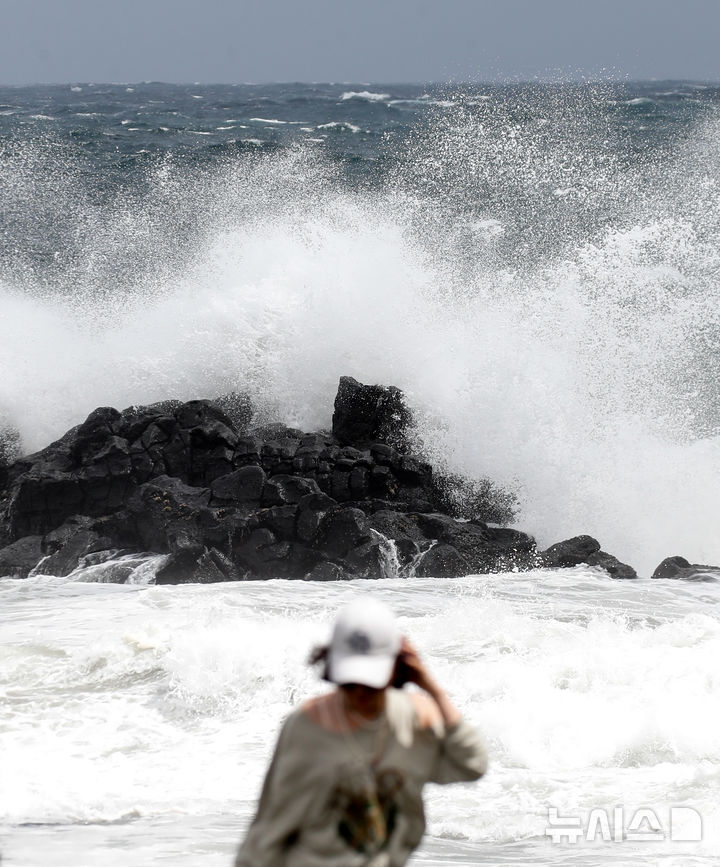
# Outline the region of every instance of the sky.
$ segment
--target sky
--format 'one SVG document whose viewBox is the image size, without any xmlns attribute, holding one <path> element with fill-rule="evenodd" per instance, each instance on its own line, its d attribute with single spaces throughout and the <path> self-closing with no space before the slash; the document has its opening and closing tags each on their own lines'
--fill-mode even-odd
<svg viewBox="0 0 720 867">
<path fill-rule="evenodd" d="M 382 82 L 440 81 L 478 81 L 599 78 L 720 80 L 720 0 L 397 0 L 171 0 L 0 0 L 0 84 L 156 81 L 218 83 L 290 81 Z"/>
</svg>

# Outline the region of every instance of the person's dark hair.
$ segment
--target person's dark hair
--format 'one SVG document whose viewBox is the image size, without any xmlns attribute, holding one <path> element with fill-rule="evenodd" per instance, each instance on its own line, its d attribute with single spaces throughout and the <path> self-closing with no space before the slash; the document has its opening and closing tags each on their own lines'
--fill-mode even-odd
<svg viewBox="0 0 720 867">
<path fill-rule="evenodd" d="M 308 664 L 312 666 L 322 666 L 320 669 L 320 677 L 328 682 L 332 682 L 329 675 L 329 645 L 317 645 L 312 650 L 308 658 Z"/>
</svg>

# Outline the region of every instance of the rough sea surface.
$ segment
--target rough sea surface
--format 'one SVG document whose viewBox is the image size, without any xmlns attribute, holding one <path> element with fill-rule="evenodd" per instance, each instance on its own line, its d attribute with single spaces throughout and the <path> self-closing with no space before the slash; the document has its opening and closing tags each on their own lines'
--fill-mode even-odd
<svg viewBox="0 0 720 867">
<path fill-rule="evenodd" d="M 340 375 L 403 387 L 430 459 L 447 469 L 493 480 L 516 494 L 517 524 L 545 545 L 584 531 L 639 572 L 638 582 L 617 582 L 589 569 L 443 580 L 409 578 L 375 582 L 368 588 L 389 602 L 460 706 L 488 736 L 492 771 L 478 785 L 431 789 L 428 836 L 416 864 L 710 865 L 720 857 L 720 612 L 718 583 L 650 581 L 659 560 L 678 553 L 694 563 L 720 563 L 720 87 L 659 81 L 645 84 L 445 87 L 349 84 L 255 86 L 75 85 L 0 89 L 0 428 L 19 429 L 24 451 L 40 449 L 99 406 L 209 397 L 235 389 L 250 392 L 261 417 L 309 429 L 327 427 Z M 278 725 L 295 702 L 322 688 L 303 661 L 311 644 L 325 637 L 336 606 L 369 585 L 278 581 L 154 588 L 151 562 L 139 566 L 131 586 L 99 584 L 100 573 L 0 581 L 0 839 L 3 865 L 227 865 L 251 813 Z M 584 830 L 580 841 L 555 843 L 547 833 L 550 810 Z M 609 834 L 596 822 L 606 810 Z"/>
</svg>

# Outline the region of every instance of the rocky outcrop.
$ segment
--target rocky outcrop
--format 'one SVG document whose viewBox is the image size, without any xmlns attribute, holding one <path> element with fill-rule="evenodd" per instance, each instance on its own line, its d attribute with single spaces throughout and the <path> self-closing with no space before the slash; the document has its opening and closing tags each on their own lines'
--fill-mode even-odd
<svg viewBox="0 0 720 867">
<path fill-rule="evenodd" d="M 550 547 L 539 555 L 539 564 L 551 568 L 564 568 L 582 565 L 595 566 L 604 570 L 613 578 L 626 580 L 638 578 L 635 568 L 621 562 L 612 555 L 601 550 L 600 542 L 588 535 L 581 535 L 558 543 Z"/>
<path fill-rule="evenodd" d="M 668 579 L 690 581 L 713 582 L 720 581 L 720 566 L 711 566 L 691 563 L 681 556 L 673 556 L 665 559 L 658 565 L 651 577 L 655 579 Z"/>
<path fill-rule="evenodd" d="M 493 571 L 515 572 L 541 565 L 559 569 L 582 562 L 603 567 L 614 577 L 634 577 L 634 572 L 603 551 L 591 537 L 577 537 L 539 553 L 531 535 L 489 523 L 491 484 L 464 486 L 455 476 L 438 480 L 431 466 L 411 450 L 412 419 L 399 389 L 365 385 L 343 377 L 336 400 L 332 432 L 305 432 L 282 425 L 252 426 L 252 408 L 246 397 L 235 393 L 218 400 L 171 401 L 125 409 L 99 408 L 48 448 L 4 466 L 0 494 L 0 574 L 24 577 L 31 572 L 60 575 L 140 552 L 166 555 L 156 574 L 157 583 L 220 581 L 278 577 L 333 580 L 345 577 L 375 578 L 396 573 L 447 577 Z M 127 576 L 137 564 L 133 564 L 112 574 Z"/>
<path fill-rule="evenodd" d="M 431 563 L 439 562 L 442 554 L 445 572 L 458 570 L 455 574 L 467 574 L 528 569 L 536 565 L 537 557 L 535 539 L 517 530 L 491 527 L 481 521 L 461 522 L 442 514 L 417 514 L 416 520 L 425 537 L 436 541 L 439 549 L 423 557 L 418 565 L 420 574 L 433 574 L 432 569 L 426 562 L 429 556 Z M 456 564 L 452 570 L 448 570 L 448 563 Z"/>
</svg>

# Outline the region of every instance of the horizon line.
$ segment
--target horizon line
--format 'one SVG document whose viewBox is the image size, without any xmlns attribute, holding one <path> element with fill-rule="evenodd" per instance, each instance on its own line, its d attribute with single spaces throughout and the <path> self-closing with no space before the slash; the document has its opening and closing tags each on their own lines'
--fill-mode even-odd
<svg viewBox="0 0 720 867">
<path fill-rule="evenodd" d="M 413 86 L 468 87 L 515 85 L 601 85 L 671 83 L 706 85 L 720 85 L 720 79 L 659 77 L 641 78 L 542 78 L 512 78 L 477 80 L 379 80 L 371 81 L 349 80 L 291 80 L 237 81 L 171 81 L 159 79 L 116 81 L 74 79 L 59 81 L 34 81 L 7 83 L 0 82 L 0 87 L 14 88 L 37 87 L 85 86 L 89 87 L 104 86 L 141 86 L 160 85 L 198 87 L 224 86 L 233 87 L 253 87 L 298 85 L 313 86 L 321 85 L 334 86 Z"/>
</svg>

